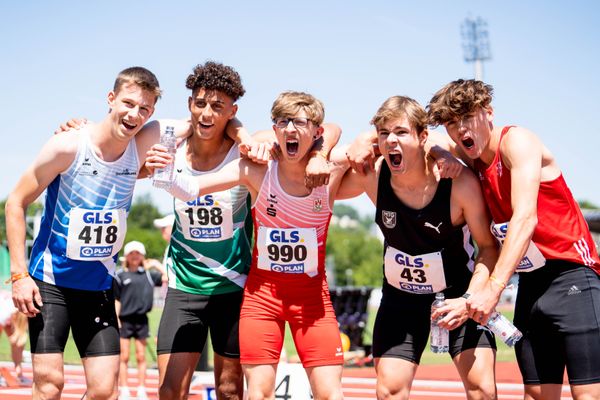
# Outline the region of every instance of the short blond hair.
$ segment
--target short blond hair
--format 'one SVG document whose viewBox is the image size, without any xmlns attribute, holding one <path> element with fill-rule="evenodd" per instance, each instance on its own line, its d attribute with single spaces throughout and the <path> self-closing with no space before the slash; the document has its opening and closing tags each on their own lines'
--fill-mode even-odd
<svg viewBox="0 0 600 400">
<path fill-rule="evenodd" d="M 419 135 L 427 126 L 427 114 L 424 108 L 414 99 L 404 96 L 392 96 L 385 101 L 380 107 L 371 121 L 371 124 L 377 129 L 391 120 L 405 117 L 409 123 L 417 132 Z"/>
<path fill-rule="evenodd" d="M 157 78 L 151 71 L 143 67 L 130 67 L 120 72 L 115 80 L 113 90 L 115 94 L 118 94 L 121 88 L 127 84 L 134 84 L 140 87 L 140 88 L 149 92 L 155 96 L 155 104 L 161 96 L 162 92 Z"/>
<path fill-rule="evenodd" d="M 485 108 L 489 106 L 492 100 L 493 92 L 493 87 L 481 81 L 472 79 L 468 80 L 459 79 L 449 83 L 437 92 L 432 98 L 427 107 L 428 113 L 429 124 L 435 126 L 442 125 L 456 118 L 460 118 L 479 107 Z"/>
<path fill-rule="evenodd" d="M 279 118 L 287 118 L 296 116 L 300 111 L 304 111 L 306 114 L 308 119 L 312 121 L 315 125 L 320 126 L 324 119 L 324 106 L 322 102 L 313 96 L 303 92 L 288 91 L 280 94 L 274 102 L 271 111 L 271 116 L 272 120 Z"/>
</svg>

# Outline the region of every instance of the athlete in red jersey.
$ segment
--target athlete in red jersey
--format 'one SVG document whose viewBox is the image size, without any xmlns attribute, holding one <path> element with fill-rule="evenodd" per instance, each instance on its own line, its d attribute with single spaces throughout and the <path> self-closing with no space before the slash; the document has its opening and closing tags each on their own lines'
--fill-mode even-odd
<svg viewBox="0 0 600 400">
<path fill-rule="evenodd" d="M 565 366 L 574 398 L 600 399 L 600 261 L 588 228 L 564 180 L 554 157 L 534 133 L 520 127 L 502 128 L 493 126 L 492 87 L 476 80 L 458 80 L 448 84 L 434 95 L 428 107 L 430 122 L 434 125 L 443 125 L 455 145 L 454 150 L 478 172 L 490 210 L 495 221 L 492 231 L 503 244 L 499 258 L 486 286 L 468 300 L 469 316 L 485 324 L 508 280 L 515 271 L 521 272 L 515 311 L 515 323 L 525 336 L 516 344 L 516 353 L 525 385 L 526 398 L 545 399 L 559 399 Z"/>
<path fill-rule="evenodd" d="M 322 103 L 311 95 L 297 92 L 285 92 L 278 97 L 272 107 L 273 128 L 282 151 L 282 160 L 264 165 L 259 165 L 245 159 L 233 161 L 215 173 L 189 178 L 179 173 L 170 193 L 183 200 L 195 198 L 199 195 L 224 190 L 240 184 L 247 186 L 252 200 L 256 231 L 252 265 L 246 285 L 240 320 L 240 347 L 241 361 L 248 384 L 248 399 L 274 398 L 276 370 L 283 342 L 285 323 L 289 323 L 298 353 L 307 373 L 314 398 L 325 399 L 342 399 L 341 380 L 343 355 L 338 327 L 327 286 L 324 265 L 324 252 L 328 225 L 334 200 L 348 164 L 333 164 L 328 184 L 312 190 L 305 187 L 304 174 L 313 144 L 323 133 L 322 123 L 324 114 Z M 329 149 L 332 143 L 325 143 L 325 149 Z"/>
</svg>

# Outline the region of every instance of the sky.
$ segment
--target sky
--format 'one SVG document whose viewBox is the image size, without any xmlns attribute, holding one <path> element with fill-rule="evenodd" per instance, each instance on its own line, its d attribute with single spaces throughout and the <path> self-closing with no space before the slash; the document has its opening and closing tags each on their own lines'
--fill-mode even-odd
<svg viewBox="0 0 600 400">
<path fill-rule="evenodd" d="M 72 117 L 84 116 L 99 122 L 108 112 L 106 97 L 119 71 L 133 65 L 145 66 L 156 74 L 164 91 L 153 118 L 186 118 L 188 92 L 184 81 L 195 65 L 211 59 L 232 66 L 239 72 L 247 92 L 238 102 L 238 116 L 250 131 L 270 128 L 269 112 L 273 101 L 284 90 L 307 91 L 325 102 L 326 120 L 337 123 L 344 129 L 340 143 L 349 143 L 361 132 L 370 129 L 369 121 L 386 97 L 406 94 L 425 105 L 436 91 L 451 80 L 474 77 L 474 66 L 464 61 L 459 27 L 467 17 L 487 20 L 492 59 L 484 63 L 484 81 L 494 86 L 495 124 L 518 124 L 535 132 L 555 156 L 576 199 L 600 204 L 600 186 L 596 179 L 600 134 L 596 119 L 600 103 L 600 49 L 600 1 L 426 1 L 264 1 L 97 1 L 3 1 L 0 6 L 0 73 L 2 133 L 5 143 L 0 150 L 5 170 L 0 181 L 0 200 L 7 197 L 19 178 L 60 123 Z M 136 189 L 136 197 L 149 193 L 164 214 L 170 210 L 169 196 L 143 180 Z M 373 208 L 366 196 L 348 202 L 364 214 L 373 214 Z"/>
</svg>

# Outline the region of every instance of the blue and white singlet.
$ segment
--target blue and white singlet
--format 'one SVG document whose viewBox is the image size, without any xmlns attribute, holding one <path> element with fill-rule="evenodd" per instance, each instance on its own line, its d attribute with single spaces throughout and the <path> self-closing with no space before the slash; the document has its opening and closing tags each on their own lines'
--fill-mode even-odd
<svg viewBox="0 0 600 400">
<path fill-rule="evenodd" d="M 111 287 L 118 255 L 124 240 L 127 226 L 126 220 L 132 199 L 133 191 L 139 168 L 139 164 L 135 139 L 130 141 L 123 155 L 117 161 L 109 162 L 101 160 L 94 152 L 90 141 L 89 130 L 84 130 L 78 135 L 79 145 L 75 159 L 66 171 L 57 176 L 46 190 L 45 206 L 40 229 L 32 249 L 29 267 L 29 273 L 35 278 L 56 286 L 93 291 L 107 290 Z"/>
</svg>

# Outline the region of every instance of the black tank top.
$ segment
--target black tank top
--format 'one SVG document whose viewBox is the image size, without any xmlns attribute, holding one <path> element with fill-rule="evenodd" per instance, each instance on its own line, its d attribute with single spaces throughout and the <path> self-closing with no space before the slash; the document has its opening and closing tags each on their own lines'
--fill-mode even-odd
<svg viewBox="0 0 600 400">
<path fill-rule="evenodd" d="M 453 298 L 458 297 L 466 291 L 472 275 L 472 262 L 473 247 L 470 240 L 470 234 L 465 224 L 456 227 L 452 225 L 450 201 L 452 183 L 452 179 L 441 179 L 439 183 L 435 194 L 430 203 L 418 211 L 405 205 L 394 193 L 390 182 L 391 174 L 387 163 L 383 162 L 379 176 L 376 214 L 375 221 L 382 231 L 384 238 L 384 257 L 389 246 L 413 256 L 437 252 L 441 252 L 446 285 L 444 292 L 447 298 Z M 386 279 L 384 270 L 383 294 L 394 295 L 407 295 L 411 296 L 416 294 L 401 290 L 389 284 Z"/>
</svg>

